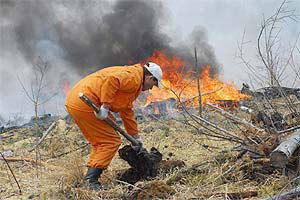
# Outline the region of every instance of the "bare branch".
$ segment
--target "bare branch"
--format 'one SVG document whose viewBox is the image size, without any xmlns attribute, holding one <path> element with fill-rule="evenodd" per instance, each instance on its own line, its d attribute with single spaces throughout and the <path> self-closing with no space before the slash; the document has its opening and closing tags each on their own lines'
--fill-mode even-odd
<svg viewBox="0 0 300 200">
<path fill-rule="evenodd" d="M 11 168 L 7 161 L 1 152 L 0 153 L 3 160 L 4 160 L 10 171 L 13 176 L 14 179 L 19 189 L 19 193 L 21 196 L 22 192 L 20 186 Z"/>
</svg>

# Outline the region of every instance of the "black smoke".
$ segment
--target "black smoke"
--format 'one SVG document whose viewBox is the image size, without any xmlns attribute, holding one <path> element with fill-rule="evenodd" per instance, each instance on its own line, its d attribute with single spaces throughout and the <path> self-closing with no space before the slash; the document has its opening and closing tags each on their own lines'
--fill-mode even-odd
<svg viewBox="0 0 300 200">
<path fill-rule="evenodd" d="M 17 43 L 18 50 L 19 50 L 28 63 L 33 63 L 37 57 L 44 53 L 40 51 L 39 45 L 46 43 L 56 47 L 56 54 L 71 64 L 72 67 L 82 74 L 96 70 L 105 66 L 120 65 L 139 62 L 151 56 L 154 50 L 164 50 L 170 54 L 175 54 L 192 65 L 194 61 L 193 50 L 180 51 L 171 45 L 173 39 L 161 30 L 166 22 L 165 9 L 162 1 L 146 0 L 121 0 L 117 1 L 75 0 L 52 1 L 40 0 L 26 0 L 22 1 L 14 0 L 1 0 L 1 17 L 8 21 L 14 33 L 12 35 Z M 208 39 L 204 30 L 197 30 L 192 34 L 192 38 L 197 42 L 199 55 L 198 61 L 201 68 L 210 63 L 213 72 L 217 72 L 219 68 L 213 49 L 208 43 Z M 9 51 L 9 47 L 5 46 L 5 51 Z M 45 48 L 47 45 L 41 46 Z"/>
<path fill-rule="evenodd" d="M 211 68 L 210 73 L 213 74 L 217 73 L 219 69 L 220 64 L 218 62 L 215 55 L 213 47 L 208 43 L 208 38 L 206 30 L 204 27 L 198 26 L 197 28 L 196 26 L 191 34 L 191 38 L 192 42 L 195 46 L 197 54 L 197 60 L 198 64 L 200 67 L 204 67 L 208 65 L 212 67 Z"/>
</svg>

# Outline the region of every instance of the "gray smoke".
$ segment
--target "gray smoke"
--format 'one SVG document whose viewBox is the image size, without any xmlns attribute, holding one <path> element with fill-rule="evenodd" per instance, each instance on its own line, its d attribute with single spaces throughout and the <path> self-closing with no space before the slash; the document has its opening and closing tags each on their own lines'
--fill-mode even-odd
<svg viewBox="0 0 300 200">
<path fill-rule="evenodd" d="M 207 66 L 207 65 L 211 66 L 210 74 L 214 74 L 218 72 L 220 64 L 217 62 L 216 55 L 215 55 L 213 47 L 208 43 L 208 38 L 207 33 L 204 27 L 198 26 L 199 27 L 195 27 L 193 32 L 191 34 L 191 39 L 195 46 L 197 53 L 197 58 L 198 64 L 201 68 Z"/>
<path fill-rule="evenodd" d="M 180 51 L 176 48 L 171 46 L 172 39 L 167 34 L 162 32 L 161 28 L 166 21 L 163 3 L 159 1 L 141 0 L 124 0 L 116 1 L 112 4 L 105 1 L 88 0 L 90 1 L 76 0 L 55 1 L 29 0 L 20 1 L 14 0 L 1 0 L 1 17 L 9 21 L 13 29 L 13 35 L 19 50 L 28 63 L 33 63 L 36 57 L 51 53 L 52 57 L 59 57 L 67 62 L 82 75 L 106 66 L 117 65 L 122 65 L 130 63 L 137 63 L 151 56 L 154 50 L 164 50 L 169 53 L 178 55 L 185 61 L 193 65 L 193 51 Z M 193 32 L 193 38 L 198 38 L 194 41 L 199 41 L 199 45 L 198 49 L 201 54 L 198 59 L 201 68 L 207 64 L 211 65 L 213 72 L 217 72 L 219 66 L 212 48 L 207 42 L 207 36 L 203 30 Z M 6 52 L 10 49 L 6 47 Z"/>
</svg>

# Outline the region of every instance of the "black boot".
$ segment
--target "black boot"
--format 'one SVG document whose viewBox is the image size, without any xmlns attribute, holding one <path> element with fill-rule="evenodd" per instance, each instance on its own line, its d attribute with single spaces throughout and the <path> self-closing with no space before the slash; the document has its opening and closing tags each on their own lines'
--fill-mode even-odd
<svg viewBox="0 0 300 200">
<path fill-rule="evenodd" d="M 90 190 L 99 191 L 100 191 L 101 187 L 101 185 L 99 181 L 98 180 L 103 171 L 102 169 L 98 168 L 96 168 L 88 167 L 88 170 L 86 175 L 84 179 L 84 181 L 88 181 L 89 187 Z"/>
</svg>

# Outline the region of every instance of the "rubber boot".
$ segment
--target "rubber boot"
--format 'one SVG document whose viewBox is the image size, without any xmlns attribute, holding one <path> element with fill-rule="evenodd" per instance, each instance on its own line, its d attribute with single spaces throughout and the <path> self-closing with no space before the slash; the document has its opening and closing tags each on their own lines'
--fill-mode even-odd
<svg viewBox="0 0 300 200">
<path fill-rule="evenodd" d="M 88 170 L 86 175 L 84 179 L 84 181 L 88 181 L 89 187 L 90 190 L 99 191 L 101 190 L 101 185 L 99 181 L 98 180 L 103 171 L 102 169 L 98 168 L 96 168 L 88 167 Z"/>
</svg>

